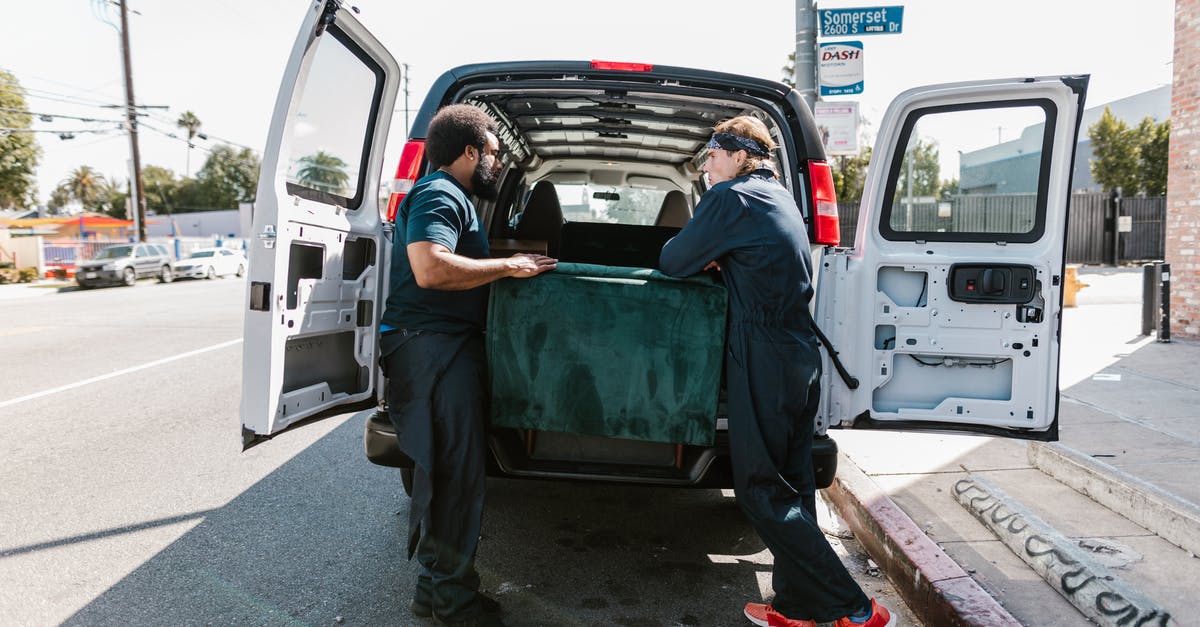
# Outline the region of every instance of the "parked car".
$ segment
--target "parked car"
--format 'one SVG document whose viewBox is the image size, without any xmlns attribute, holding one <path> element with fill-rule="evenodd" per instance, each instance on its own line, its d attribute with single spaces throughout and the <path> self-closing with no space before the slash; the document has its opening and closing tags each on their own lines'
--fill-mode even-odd
<svg viewBox="0 0 1200 627">
<path fill-rule="evenodd" d="M 75 278 L 80 288 L 86 289 L 100 285 L 115 284 L 133 286 L 139 278 L 156 277 L 163 283 L 169 283 L 174 279 L 173 256 L 164 244 L 133 243 L 104 247 L 91 259 L 77 264 Z"/>
<path fill-rule="evenodd" d="M 489 62 L 450 69 L 431 86 L 402 149 L 390 198 L 378 186 L 401 73 L 395 59 L 337 2 L 318 3 L 304 21 L 283 78 L 262 162 L 249 258 L 243 353 L 242 433 L 246 447 L 311 418 L 382 404 L 376 328 L 386 300 L 396 206 L 418 178 L 432 170 L 424 155 L 427 126 L 438 108 L 455 102 L 478 105 L 495 120 L 503 152 L 498 199 L 476 201 L 495 254 L 543 249 L 562 261 L 642 268 L 617 280 L 636 289 L 658 281 L 654 270 L 662 243 L 687 222 L 706 186 L 699 169 L 713 124 L 738 115 L 756 115 L 773 133 L 779 183 L 790 190 L 807 223 L 816 273 L 813 317 L 824 332 L 821 406 L 814 422 L 818 487 L 831 484 L 837 449 L 826 431 L 836 428 L 961 431 L 1051 441 L 1058 438 L 1058 366 L 1067 201 L 1087 76 L 1018 77 L 915 88 L 896 97 L 880 125 L 865 184 L 855 241 L 841 243 L 832 169 L 810 109 L 795 90 L 778 82 L 699 69 L 598 61 Z M 530 426 L 489 426 L 489 472 L 496 475 L 684 486 L 728 484 L 727 418 L 720 403 L 704 420 L 713 437 L 705 443 L 639 440 L 635 428 L 620 438 Z M 596 424 L 660 425 L 684 420 L 649 403 L 598 397 L 590 365 L 546 373 L 535 349 L 556 350 L 571 339 L 543 335 L 490 355 L 490 370 L 529 376 L 528 390 L 550 375 L 561 388 L 560 406 L 593 413 Z M 920 159 L 939 159 L 930 137 L 944 137 L 947 156 L 958 141 L 987 142 L 1000 119 L 1026 125 L 1024 153 L 1037 156 L 1009 174 L 1029 182 L 1028 195 L 971 187 L 969 162 L 944 175 L 957 181 L 954 194 L 919 183 Z M 379 410 L 366 422 L 365 449 L 371 462 L 404 468 L 390 420 Z M 636 372 L 630 362 L 630 398 L 647 388 L 677 390 L 696 381 L 686 370 Z M 612 327 L 604 309 L 576 308 L 577 333 Z M 311 166 L 319 159 L 340 164 L 334 177 Z M 526 307 L 527 316 L 550 315 L 551 307 Z M 529 417 L 548 410 L 528 402 Z M 541 276 L 526 285 L 551 285 Z"/>
<path fill-rule="evenodd" d="M 243 276 L 247 264 L 245 256 L 241 252 L 223 248 L 203 248 L 192 251 L 187 257 L 175 263 L 174 268 L 176 278 L 201 278 L 212 279 L 217 277 L 233 275 L 239 277 Z"/>
</svg>

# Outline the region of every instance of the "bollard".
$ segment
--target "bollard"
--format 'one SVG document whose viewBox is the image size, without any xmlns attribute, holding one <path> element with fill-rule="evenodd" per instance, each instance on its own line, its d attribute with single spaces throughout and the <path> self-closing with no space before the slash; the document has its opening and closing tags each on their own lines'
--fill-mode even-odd
<svg viewBox="0 0 1200 627">
<path fill-rule="evenodd" d="M 1149 336 L 1154 334 L 1158 324 L 1159 298 L 1158 270 L 1155 263 L 1148 263 L 1143 266 L 1142 322 L 1140 335 Z"/>
<path fill-rule="evenodd" d="M 1077 277 L 1078 266 L 1074 265 L 1068 265 L 1065 269 L 1064 292 L 1064 307 L 1076 307 L 1076 294 L 1078 290 L 1089 285 L 1080 282 Z"/>
<path fill-rule="evenodd" d="M 1158 342 L 1170 343 L 1170 264 L 1164 263 L 1158 265 L 1161 269 L 1160 278 L 1160 300 L 1161 318 L 1158 327 Z"/>
<path fill-rule="evenodd" d="M 1170 343 L 1170 264 L 1156 262 L 1147 264 L 1143 268 L 1143 284 L 1142 335 L 1154 335 L 1159 342 Z"/>
</svg>

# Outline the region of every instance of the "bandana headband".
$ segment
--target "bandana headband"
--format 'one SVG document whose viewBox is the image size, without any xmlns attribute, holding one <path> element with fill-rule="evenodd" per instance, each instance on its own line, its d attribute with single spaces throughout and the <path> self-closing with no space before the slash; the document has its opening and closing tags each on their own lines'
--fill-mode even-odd
<svg viewBox="0 0 1200 627">
<path fill-rule="evenodd" d="M 718 148 L 731 151 L 744 150 L 753 156 L 766 157 L 770 155 L 765 147 L 754 139 L 744 137 L 729 133 L 718 132 L 713 134 L 706 147 L 709 149 L 714 149 Z"/>
</svg>

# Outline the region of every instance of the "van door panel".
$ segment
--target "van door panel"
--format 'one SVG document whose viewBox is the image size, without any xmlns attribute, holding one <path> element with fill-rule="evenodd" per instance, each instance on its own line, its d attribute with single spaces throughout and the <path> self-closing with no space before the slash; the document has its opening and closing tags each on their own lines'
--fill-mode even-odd
<svg viewBox="0 0 1200 627">
<path fill-rule="evenodd" d="M 909 91 L 894 101 L 883 122 L 871 162 L 853 248 L 827 250 L 822 258 L 815 317 L 859 386 L 850 390 L 839 377 L 825 375 L 819 427 L 964 430 L 1035 439 L 1057 439 L 1059 331 L 1067 210 L 1075 146 L 1087 77 L 1053 77 L 936 86 Z M 997 143 L 997 128 L 1007 125 L 1010 139 Z"/>
<path fill-rule="evenodd" d="M 293 49 L 277 99 L 264 156 L 253 218 L 255 234 L 249 250 L 249 285 L 244 327 L 242 417 L 245 447 L 304 419 L 375 402 L 376 336 L 387 246 L 382 236 L 378 183 L 381 179 L 383 152 L 398 86 L 399 67 L 386 49 L 336 3 L 313 2 Z"/>
</svg>

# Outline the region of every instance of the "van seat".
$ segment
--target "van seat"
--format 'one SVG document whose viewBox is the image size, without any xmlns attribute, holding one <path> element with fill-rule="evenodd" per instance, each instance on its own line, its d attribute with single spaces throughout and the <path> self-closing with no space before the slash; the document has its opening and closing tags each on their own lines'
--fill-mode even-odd
<svg viewBox="0 0 1200 627">
<path fill-rule="evenodd" d="M 668 226 L 648 226 L 605 223 L 569 222 L 562 227 L 559 261 L 600 265 L 659 269 L 659 258 L 663 245 L 679 232 L 680 228 Z"/>
</svg>

